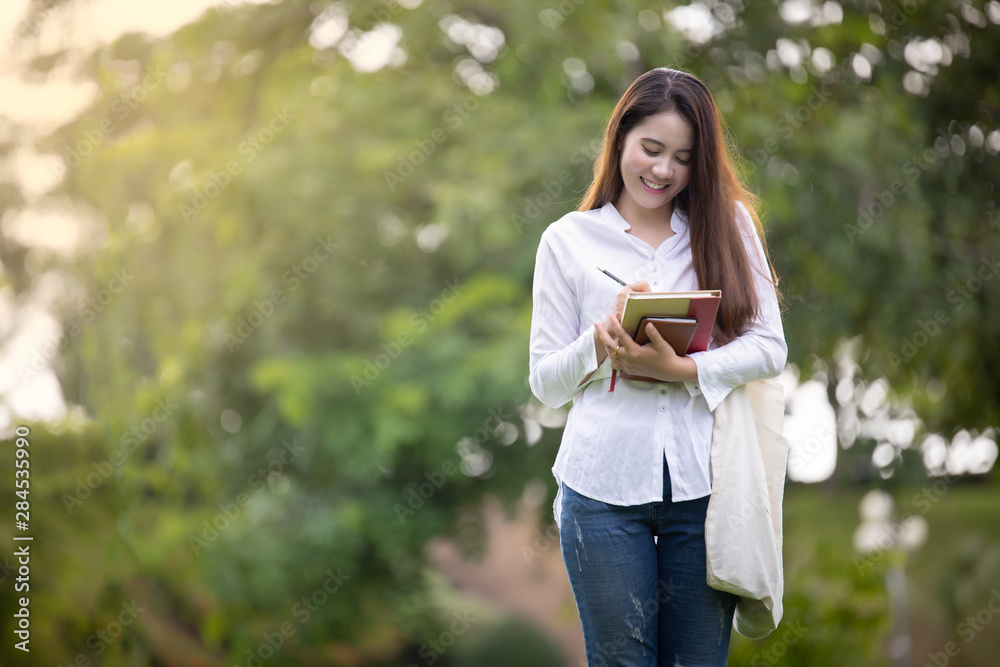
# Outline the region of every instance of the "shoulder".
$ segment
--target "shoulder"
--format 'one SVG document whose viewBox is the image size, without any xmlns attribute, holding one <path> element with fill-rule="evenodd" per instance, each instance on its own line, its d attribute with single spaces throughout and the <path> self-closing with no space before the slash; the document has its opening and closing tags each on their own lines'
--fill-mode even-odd
<svg viewBox="0 0 1000 667">
<path fill-rule="evenodd" d="M 749 210 L 743 202 L 738 199 L 735 204 L 735 210 L 734 212 L 736 221 L 741 230 L 745 231 L 746 229 L 754 230 L 755 227 L 753 217 Z"/>
<path fill-rule="evenodd" d="M 745 243 L 758 243 L 763 230 L 756 221 L 754 216 L 745 204 L 741 201 L 737 200 L 734 207 L 734 216 L 737 228 Z"/>
<path fill-rule="evenodd" d="M 745 249 L 752 261 L 757 267 L 758 271 L 768 276 L 771 272 L 768 267 L 767 253 L 764 247 L 763 237 L 764 231 L 762 227 L 755 219 L 746 205 L 741 201 L 736 201 L 735 212 L 736 223 Z"/>
<path fill-rule="evenodd" d="M 569 243 L 578 243 L 583 240 L 596 235 L 603 225 L 607 224 L 603 217 L 602 208 L 585 211 L 572 211 L 567 213 L 547 226 L 541 237 L 540 243 L 552 246 L 563 246 Z"/>
</svg>

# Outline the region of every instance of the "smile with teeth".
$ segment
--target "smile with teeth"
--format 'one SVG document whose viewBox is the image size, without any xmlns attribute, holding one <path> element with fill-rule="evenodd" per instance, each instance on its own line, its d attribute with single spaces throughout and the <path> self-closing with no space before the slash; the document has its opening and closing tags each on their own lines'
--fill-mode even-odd
<svg viewBox="0 0 1000 667">
<path fill-rule="evenodd" d="M 667 184 L 657 184 L 650 181 L 642 177 L 640 178 L 644 185 L 645 185 L 651 189 L 656 190 L 661 190 L 667 187 Z"/>
</svg>

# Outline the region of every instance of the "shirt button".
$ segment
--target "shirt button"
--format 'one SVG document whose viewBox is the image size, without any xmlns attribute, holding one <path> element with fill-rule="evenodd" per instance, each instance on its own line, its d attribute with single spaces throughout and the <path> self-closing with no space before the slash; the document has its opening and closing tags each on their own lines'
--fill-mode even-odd
<svg viewBox="0 0 1000 667">
<path fill-rule="evenodd" d="M 660 412 L 665 412 L 667 411 L 667 407 L 665 406 L 661 406 L 659 409 Z"/>
<path fill-rule="evenodd" d="M 665 395 L 667 393 L 666 389 L 661 389 L 659 393 L 662 395 Z"/>
<path fill-rule="evenodd" d="M 655 261 L 655 254 L 651 255 L 650 256 L 650 261 Z"/>
<path fill-rule="evenodd" d="M 653 273 L 654 272 L 657 272 L 658 268 L 654 265 L 652 268 Z"/>
</svg>

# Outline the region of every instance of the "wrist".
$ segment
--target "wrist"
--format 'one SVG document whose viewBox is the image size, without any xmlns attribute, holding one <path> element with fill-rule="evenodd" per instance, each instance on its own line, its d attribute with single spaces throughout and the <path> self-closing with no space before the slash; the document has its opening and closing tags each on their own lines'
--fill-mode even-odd
<svg viewBox="0 0 1000 667">
<path fill-rule="evenodd" d="M 607 350 L 600 337 L 599 332 L 595 326 L 593 337 L 594 341 L 597 365 L 599 366 L 603 363 L 607 356 Z"/>
<path fill-rule="evenodd" d="M 697 366 L 694 360 L 686 356 L 675 356 L 670 361 L 666 370 L 667 380 L 674 382 L 692 382 L 696 383 L 698 381 Z"/>
</svg>

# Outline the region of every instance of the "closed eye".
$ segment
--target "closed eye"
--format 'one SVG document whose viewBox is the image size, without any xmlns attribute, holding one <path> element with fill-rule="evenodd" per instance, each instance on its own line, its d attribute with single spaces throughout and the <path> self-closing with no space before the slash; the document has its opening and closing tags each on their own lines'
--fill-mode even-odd
<svg viewBox="0 0 1000 667">
<path fill-rule="evenodd" d="M 652 156 L 657 156 L 661 153 L 658 151 L 653 151 L 649 149 L 644 146 L 643 150 L 647 155 Z M 687 160 L 676 157 L 677 162 L 682 165 L 687 166 L 690 162 L 690 160 Z"/>
</svg>

